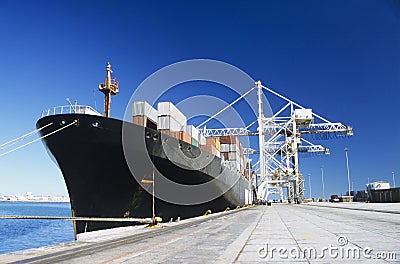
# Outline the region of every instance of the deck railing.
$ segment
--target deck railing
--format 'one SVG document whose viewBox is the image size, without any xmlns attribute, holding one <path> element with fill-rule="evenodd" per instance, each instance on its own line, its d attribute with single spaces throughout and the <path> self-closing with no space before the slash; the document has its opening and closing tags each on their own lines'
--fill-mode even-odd
<svg viewBox="0 0 400 264">
<path fill-rule="evenodd" d="M 62 114 L 80 114 L 101 115 L 98 111 L 89 106 L 83 105 L 66 105 L 62 106 L 58 106 L 44 110 L 42 112 L 42 117 L 53 115 Z"/>
</svg>

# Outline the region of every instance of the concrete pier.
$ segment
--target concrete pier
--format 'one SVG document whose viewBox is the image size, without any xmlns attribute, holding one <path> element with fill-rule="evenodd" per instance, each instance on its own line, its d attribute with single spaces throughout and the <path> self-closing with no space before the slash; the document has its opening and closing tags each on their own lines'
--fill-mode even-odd
<svg viewBox="0 0 400 264">
<path fill-rule="evenodd" d="M 298 205 L 276 204 L 270 206 L 257 206 L 233 212 L 229 214 L 196 218 L 175 223 L 165 223 L 163 228 L 154 229 L 136 228 L 118 232 L 111 231 L 109 236 L 93 237 L 67 244 L 0 255 L 0 263 L 18 262 L 23 263 L 190 263 L 357 263 L 365 262 L 372 263 L 400 263 L 400 204 L 321 203 Z"/>
</svg>

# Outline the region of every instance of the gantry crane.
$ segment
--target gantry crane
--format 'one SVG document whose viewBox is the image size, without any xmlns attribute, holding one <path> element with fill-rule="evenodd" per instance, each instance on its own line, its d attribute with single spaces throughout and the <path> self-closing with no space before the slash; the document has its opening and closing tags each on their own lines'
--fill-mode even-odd
<svg viewBox="0 0 400 264">
<path fill-rule="evenodd" d="M 299 154 L 304 153 L 319 153 L 325 155 L 330 155 L 329 149 L 320 145 L 315 145 L 301 136 L 307 134 L 325 135 L 329 134 L 337 136 L 352 136 L 353 132 L 352 127 L 344 125 L 341 123 L 334 123 L 312 112 L 312 109 L 307 109 L 267 87 L 262 85 L 259 80 L 252 88 L 229 105 L 202 123 L 198 127 L 202 126 L 210 120 L 237 102 L 252 91 L 257 89 L 258 97 L 258 118 L 252 123 L 245 128 L 231 128 L 207 129 L 204 127 L 200 130 L 203 135 L 207 137 L 214 136 L 235 135 L 240 136 L 258 136 L 259 146 L 259 151 L 245 147 L 244 154 L 260 154 L 259 160 L 252 168 L 258 168 L 257 176 L 259 179 L 257 189 L 258 198 L 262 200 L 267 200 L 270 194 L 280 194 L 281 200 L 283 199 L 283 193 L 282 189 L 286 188 L 289 202 L 301 203 L 304 199 L 304 181 L 299 168 Z M 264 116 L 262 104 L 263 91 L 270 93 L 284 100 L 287 104 L 270 117 Z M 255 122 L 259 122 L 257 131 L 248 130 Z"/>
</svg>

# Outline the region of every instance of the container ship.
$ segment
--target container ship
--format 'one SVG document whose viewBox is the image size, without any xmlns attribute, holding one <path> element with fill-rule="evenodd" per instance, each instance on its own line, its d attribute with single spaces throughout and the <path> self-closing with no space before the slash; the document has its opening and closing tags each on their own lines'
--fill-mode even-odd
<svg viewBox="0 0 400 264">
<path fill-rule="evenodd" d="M 91 107 L 74 105 L 56 107 L 43 112 L 36 125 L 40 130 L 44 144 L 50 156 L 60 168 L 69 194 L 72 213 L 73 217 L 120 218 L 151 218 L 160 217 L 165 221 L 179 218 L 183 219 L 201 215 L 208 211 L 216 212 L 255 202 L 256 196 L 255 186 L 250 164 L 243 155 L 243 147 L 236 136 L 226 136 L 205 138 L 196 127 L 187 124 L 186 116 L 170 102 L 159 102 L 156 109 L 145 101 L 132 102 L 132 122 L 110 118 L 111 96 L 118 94 L 118 82 L 111 78 L 111 67 L 108 63 L 105 82 L 99 85 L 99 90 L 105 94 L 104 111 L 103 116 Z M 74 224 L 75 234 L 135 224 L 132 222 L 106 221 L 78 221 Z M 186 186 L 207 186 L 201 189 L 202 202 L 194 199 L 195 191 L 177 195 L 174 199 L 165 199 L 165 194 L 172 196 L 176 190 L 162 184 L 162 180 Z"/>
<path fill-rule="evenodd" d="M 381 181 L 371 183 L 367 184 L 367 188 L 368 200 L 369 202 L 380 203 L 387 203 L 400 202 L 400 187 L 395 188 L 397 187 L 390 188 L 390 186 L 389 182 Z"/>
</svg>

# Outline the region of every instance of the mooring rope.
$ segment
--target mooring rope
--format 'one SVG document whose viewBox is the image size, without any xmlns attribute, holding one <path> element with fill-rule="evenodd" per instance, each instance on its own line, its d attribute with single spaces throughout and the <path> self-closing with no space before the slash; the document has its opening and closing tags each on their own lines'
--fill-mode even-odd
<svg viewBox="0 0 400 264">
<path fill-rule="evenodd" d="M 0 145 L 0 150 L 2 150 L 11 146 L 17 143 L 30 136 L 35 134 L 45 128 L 53 124 L 52 122 L 40 128 L 30 132 L 24 135 Z"/>
<path fill-rule="evenodd" d="M 17 150 L 27 146 L 31 144 L 47 137 L 54 134 L 59 132 L 60 131 L 69 127 L 77 123 L 77 120 L 75 120 L 69 124 L 62 127 L 43 136 L 33 140 L 15 148 L 8 151 L 4 153 L 0 154 L 0 157 L 4 156 Z M 48 126 L 54 123 L 50 123 L 45 126 Z M 45 127 L 44 125 L 43 129 Z"/>
<path fill-rule="evenodd" d="M 27 216 L 7 215 L 1 215 L 0 219 L 27 219 L 48 220 L 62 220 L 83 221 L 90 221 L 111 222 L 128 222 L 147 223 L 152 223 L 154 219 L 150 218 L 130 218 L 104 217 L 73 217 L 51 216 Z"/>
</svg>

